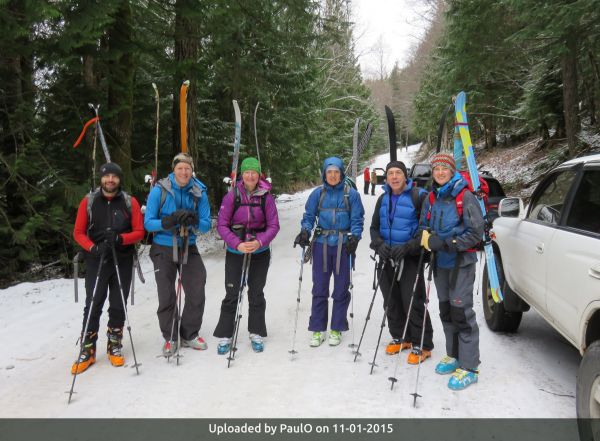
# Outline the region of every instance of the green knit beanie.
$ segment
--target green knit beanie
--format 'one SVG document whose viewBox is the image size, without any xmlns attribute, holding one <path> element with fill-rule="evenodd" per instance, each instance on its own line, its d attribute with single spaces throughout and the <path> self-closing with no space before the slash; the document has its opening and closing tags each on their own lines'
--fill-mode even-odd
<svg viewBox="0 0 600 441">
<path fill-rule="evenodd" d="M 261 172 L 261 168 L 259 163 L 257 159 L 253 157 L 246 157 L 248 158 L 244 159 L 241 165 L 241 173 L 243 173 L 246 171 L 251 170 L 255 171 L 260 174 Z"/>
</svg>

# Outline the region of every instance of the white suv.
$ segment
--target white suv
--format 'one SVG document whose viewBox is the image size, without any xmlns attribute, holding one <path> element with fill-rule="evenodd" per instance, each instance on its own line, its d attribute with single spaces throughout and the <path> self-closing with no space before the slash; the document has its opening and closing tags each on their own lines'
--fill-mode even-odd
<svg viewBox="0 0 600 441">
<path fill-rule="evenodd" d="M 583 358 L 579 368 L 577 382 L 577 415 L 581 418 L 600 418 L 600 154 L 571 160 L 550 171 L 537 186 L 526 210 L 520 198 L 507 198 L 500 201 L 499 216 L 494 222 L 495 239 L 493 243 L 501 286 L 505 299 L 503 303 L 494 305 L 485 275 L 483 282 L 483 291 L 488 293 L 483 299 L 484 315 L 489 328 L 494 331 L 513 332 L 518 328 L 522 314 L 531 305 L 558 331 L 581 352 Z"/>
</svg>

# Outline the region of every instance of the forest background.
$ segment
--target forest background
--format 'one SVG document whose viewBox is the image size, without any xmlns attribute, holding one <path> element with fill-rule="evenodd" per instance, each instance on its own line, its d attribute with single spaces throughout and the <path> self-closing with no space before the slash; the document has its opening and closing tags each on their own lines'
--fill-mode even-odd
<svg viewBox="0 0 600 441">
<path fill-rule="evenodd" d="M 437 127 L 440 116 L 458 90 L 467 91 L 471 131 L 480 148 L 495 149 L 537 136 L 540 149 L 548 149 L 558 161 L 595 148 L 589 139 L 596 139 L 600 93 L 600 0 L 414 0 L 428 5 L 427 29 L 415 44 L 409 62 L 386 72 L 381 62 L 377 75 L 364 79 L 356 54 L 351 0 L 110 0 L 98 1 L 0 0 L 0 261 L 0 287 L 25 279 L 69 274 L 69 263 L 76 251 L 71 235 L 77 207 L 82 197 L 95 186 L 92 170 L 105 162 L 99 144 L 93 161 L 94 130 L 90 130 L 77 150 L 72 147 L 85 122 L 92 117 L 87 103 L 99 104 L 102 124 L 113 161 L 123 167 L 125 188 L 144 203 L 148 190 L 143 178 L 154 169 L 157 103 L 152 83 L 158 85 L 159 97 L 158 177 L 167 175 L 173 155 L 180 151 L 178 90 L 185 79 L 190 81 L 188 96 L 188 145 L 195 162 L 197 175 L 208 187 L 214 216 L 226 189 L 221 180 L 230 173 L 234 126 L 232 99 L 238 100 L 242 111 L 242 157 L 256 154 L 252 117 L 258 102 L 257 135 L 264 172 L 272 178 L 276 194 L 318 183 L 321 161 L 332 154 L 350 160 L 354 120 L 359 117 L 374 124 L 375 133 L 363 159 L 388 148 L 383 105 L 390 105 L 395 113 L 400 146 L 423 140 L 426 149 L 437 142 Z M 383 47 L 375 47 L 382 61 L 385 54 Z"/>
</svg>

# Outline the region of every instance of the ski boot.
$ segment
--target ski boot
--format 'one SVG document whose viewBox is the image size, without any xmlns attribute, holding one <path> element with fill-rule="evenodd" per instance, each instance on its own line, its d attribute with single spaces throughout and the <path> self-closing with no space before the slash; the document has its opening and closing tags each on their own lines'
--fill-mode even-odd
<svg viewBox="0 0 600 441">
<path fill-rule="evenodd" d="M 328 344 L 331 346 L 336 346 L 340 344 L 341 342 L 342 335 L 341 331 L 331 330 L 329 335 Z"/>
<path fill-rule="evenodd" d="M 448 383 L 448 387 L 453 390 L 461 390 L 478 381 L 478 376 L 479 372 L 475 371 L 458 368 L 452 375 Z"/>
<path fill-rule="evenodd" d="M 387 345 L 386 350 L 386 354 L 390 355 L 394 355 L 399 353 L 400 352 L 405 349 L 410 349 L 413 345 L 409 342 L 402 342 L 398 339 L 394 339 Z"/>
<path fill-rule="evenodd" d="M 438 364 L 436 365 L 435 372 L 442 375 L 451 374 L 456 371 L 458 367 L 458 363 L 457 359 L 448 356 L 444 356 Z"/>
<path fill-rule="evenodd" d="M 107 353 L 110 361 L 112 365 L 116 367 L 123 366 L 125 362 L 124 357 L 122 353 L 122 348 L 123 328 L 110 328 L 110 326 L 107 330 Z"/>
<path fill-rule="evenodd" d="M 421 347 L 415 346 L 409 354 L 407 359 L 407 363 L 414 365 L 424 362 L 426 359 L 431 357 L 431 351 L 425 349 L 421 350 Z"/>
<path fill-rule="evenodd" d="M 177 342 L 175 341 L 166 340 L 163 345 L 162 352 L 163 356 L 168 358 L 174 356 L 177 350 Z"/>
<path fill-rule="evenodd" d="M 253 351 L 258 353 L 263 352 L 264 348 L 264 342 L 262 336 L 261 336 L 257 334 L 250 334 L 250 338 Z"/>
<path fill-rule="evenodd" d="M 207 348 L 207 344 L 203 338 L 198 335 L 197 336 L 189 340 L 182 339 L 182 347 L 188 347 L 192 348 L 196 350 L 206 350 Z"/>
<path fill-rule="evenodd" d="M 83 372 L 87 370 L 91 365 L 95 363 L 96 359 L 96 350 L 97 332 L 91 331 L 86 333 L 83 343 L 83 350 L 78 360 L 73 363 L 71 370 L 71 374 L 78 374 Z"/>
<path fill-rule="evenodd" d="M 231 338 L 221 338 L 218 344 L 217 348 L 217 352 L 219 355 L 223 355 L 228 353 L 230 351 L 232 340 Z"/>
<path fill-rule="evenodd" d="M 310 342 L 310 346 L 312 347 L 316 347 L 320 346 L 323 342 L 325 338 L 322 332 L 313 332 Z"/>
</svg>

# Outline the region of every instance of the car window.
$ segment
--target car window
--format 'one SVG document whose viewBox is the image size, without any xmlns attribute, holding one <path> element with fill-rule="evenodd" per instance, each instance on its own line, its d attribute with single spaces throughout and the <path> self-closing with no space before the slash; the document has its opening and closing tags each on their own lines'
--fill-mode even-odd
<svg viewBox="0 0 600 441">
<path fill-rule="evenodd" d="M 566 225 L 575 228 L 595 233 L 600 233 L 600 170 L 589 170 L 584 172 L 582 179 L 577 189 L 570 212 L 567 219 Z"/>
<path fill-rule="evenodd" d="M 531 220 L 541 221 L 550 224 L 554 225 L 558 224 L 566 195 L 570 188 L 574 178 L 575 172 L 571 170 L 567 170 L 553 175 L 546 183 L 542 192 L 537 194 L 534 200 L 531 201 L 531 209 L 527 218 Z"/>
<path fill-rule="evenodd" d="M 413 168 L 412 173 L 412 177 L 416 178 L 419 177 L 427 177 L 431 176 L 431 168 L 429 165 L 423 164 L 416 164 Z"/>
<path fill-rule="evenodd" d="M 485 179 L 488 184 L 489 188 L 489 196 L 492 197 L 505 197 L 505 194 L 500 184 L 497 180 L 490 178 L 485 177 L 484 179 Z"/>
</svg>

